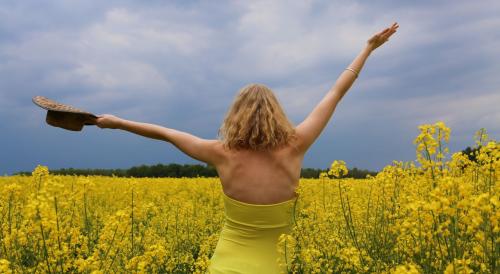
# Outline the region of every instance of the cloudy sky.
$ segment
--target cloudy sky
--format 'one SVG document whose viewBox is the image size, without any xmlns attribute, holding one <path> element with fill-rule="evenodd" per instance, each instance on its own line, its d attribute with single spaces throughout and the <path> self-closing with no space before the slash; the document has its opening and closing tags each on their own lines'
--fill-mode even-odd
<svg viewBox="0 0 500 274">
<path fill-rule="evenodd" d="M 273 89 L 289 118 L 297 126 L 323 97 L 343 70 L 361 50 L 370 36 L 397 21 L 400 27 L 388 42 L 371 54 L 357 80 L 337 107 L 329 124 L 305 156 L 303 167 L 326 168 L 336 159 L 342 159 L 351 167 L 379 170 L 394 160 L 407 161 L 416 159 L 413 140 L 418 134 L 418 125 L 443 120 L 452 130 L 449 150 L 456 151 L 472 145 L 474 132 L 484 126 L 492 138 L 499 139 L 500 135 L 500 1 L 144 1 L 31 1 L 1 0 L 0 9 L 0 174 L 33 169 L 38 163 L 52 168 L 126 168 L 141 164 L 172 163 L 189 164 L 200 163 L 177 150 L 172 144 L 145 138 L 123 131 L 85 127 L 82 132 L 71 132 L 45 124 L 45 112 L 30 101 L 33 96 L 40 95 L 99 114 L 110 113 L 126 119 L 158 124 L 214 140 L 225 114 L 239 89 L 251 82 L 264 83 Z"/>
</svg>

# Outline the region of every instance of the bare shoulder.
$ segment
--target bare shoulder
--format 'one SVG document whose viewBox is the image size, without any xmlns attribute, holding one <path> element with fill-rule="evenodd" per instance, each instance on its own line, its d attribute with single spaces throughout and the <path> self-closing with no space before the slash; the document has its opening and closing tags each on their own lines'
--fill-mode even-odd
<svg viewBox="0 0 500 274">
<path fill-rule="evenodd" d="M 295 131 L 295 137 L 290 140 L 288 144 L 289 150 L 292 155 L 300 157 L 303 157 L 305 153 L 307 150 L 307 148 L 305 148 L 304 138 L 303 134 L 300 129 L 296 128 Z"/>
<path fill-rule="evenodd" d="M 210 147 L 210 150 L 212 154 L 213 163 L 216 167 L 217 166 L 223 163 L 227 160 L 228 156 L 228 152 L 227 151 L 224 147 L 222 142 L 221 141 L 217 139 L 212 139 L 214 140 L 209 140 L 207 141 Z"/>
</svg>

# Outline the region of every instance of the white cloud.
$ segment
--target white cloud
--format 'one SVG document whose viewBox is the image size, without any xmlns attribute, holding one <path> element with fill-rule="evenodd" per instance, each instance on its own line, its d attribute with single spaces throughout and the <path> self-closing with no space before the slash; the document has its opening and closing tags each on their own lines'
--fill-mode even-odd
<svg viewBox="0 0 500 274">
<path fill-rule="evenodd" d="M 134 11 L 124 8 L 110 9 L 101 21 L 92 22 L 81 29 L 67 30 L 46 30 L 23 33 L 19 42 L 0 45 L 0 51 L 10 62 L 2 64 L 2 68 L 11 68 L 22 65 L 33 68 L 48 65 L 44 70 L 41 84 L 48 88 L 53 87 L 70 89 L 83 86 L 90 87 L 86 95 L 107 98 L 117 95 L 136 97 L 165 95 L 169 85 L 168 74 L 160 65 L 171 58 L 175 62 L 167 65 L 167 69 L 175 69 L 181 56 L 194 57 L 207 47 L 211 33 L 210 29 L 196 22 L 175 22 L 163 17 L 161 12 L 144 10 Z"/>
<path fill-rule="evenodd" d="M 164 76 L 155 68 L 147 63 L 137 62 L 133 60 L 118 60 L 114 63 L 102 62 L 97 64 L 92 62 L 83 62 L 71 70 L 65 71 L 57 71 L 47 74 L 46 83 L 50 85 L 59 85 L 64 86 L 79 85 L 86 85 L 97 88 L 99 92 L 111 93 L 106 95 L 111 96 L 118 95 L 116 93 L 124 93 L 128 91 L 132 95 L 135 93 L 145 95 L 154 95 L 154 93 L 168 88 L 168 83 Z"/>
<path fill-rule="evenodd" d="M 352 2 L 340 4 L 332 3 L 327 6 L 325 10 L 319 11 L 314 10 L 314 2 L 302 1 L 250 1 L 241 3 L 238 7 L 243 11 L 234 33 L 236 48 L 235 56 L 227 65 L 227 71 L 230 75 L 255 77 L 266 76 L 284 76 L 297 71 L 307 69 L 326 61 L 342 60 L 348 57 L 354 57 L 362 48 L 368 37 L 370 30 L 367 23 L 358 20 L 363 11 L 359 4 Z"/>
<path fill-rule="evenodd" d="M 330 88 L 330 83 L 322 83 L 317 85 L 298 85 L 277 87 L 273 89 L 285 112 L 291 120 L 294 120 L 296 124 L 302 122 L 313 109 L 323 98 L 327 93 Z"/>
<path fill-rule="evenodd" d="M 85 44 L 87 50 L 96 50 L 100 51 L 104 49 L 106 54 L 129 52 L 134 53 L 150 54 L 183 55 L 192 55 L 198 53 L 207 46 L 207 42 L 210 38 L 211 30 L 195 21 L 193 22 L 186 20 L 182 22 L 173 21 L 160 12 L 142 11 L 133 11 L 123 8 L 116 8 L 107 12 L 103 21 L 94 23 L 82 32 L 80 40 Z"/>
</svg>

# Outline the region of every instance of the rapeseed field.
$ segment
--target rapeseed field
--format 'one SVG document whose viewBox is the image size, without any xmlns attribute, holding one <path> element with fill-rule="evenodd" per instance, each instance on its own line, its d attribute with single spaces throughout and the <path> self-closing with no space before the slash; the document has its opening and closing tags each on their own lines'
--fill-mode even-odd
<svg viewBox="0 0 500 274">
<path fill-rule="evenodd" d="M 394 161 L 375 176 L 364 179 L 343 178 L 347 171 L 346 164 L 340 160 L 334 160 L 329 170 L 316 179 L 301 179 L 298 190 L 299 198 L 294 207 L 294 227 L 292 234 L 282 234 L 276 247 L 283 255 L 279 263 L 287 265 L 290 273 L 500 273 L 500 198 L 500 143 L 489 138 L 484 129 L 479 130 L 474 137 L 474 154 L 453 153 L 450 157 L 447 146 L 451 131 L 443 122 L 419 126 L 420 133 L 415 139 L 416 161 L 404 162 Z M 219 236 L 224 220 L 222 189 L 218 178 L 125 178 L 94 176 L 73 176 L 51 175 L 47 166 L 37 166 L 30 176 L 16 176 L 0 177 L 0 273 L 205 273 Z"/>
</svg>

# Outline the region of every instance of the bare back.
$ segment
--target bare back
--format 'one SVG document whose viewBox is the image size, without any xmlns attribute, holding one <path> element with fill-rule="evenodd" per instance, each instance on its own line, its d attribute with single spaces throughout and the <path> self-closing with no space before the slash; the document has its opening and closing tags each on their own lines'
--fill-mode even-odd
<svg viewBox="0 0 500 274">
<path fill-rule="evenodd" d="M 298 185 L 303 158 L 304 154 L 297 151 L 293 146 L 289 145 L 273 151 L 229 150 L 223 149 L 222 144 L 218 144 L 218 149 L 223 155 L 225 160 L 216 166 L 222 185 L 224 193 L 230 197 L 243 202 L 255 204 L 269 204 L 278 203 L 295 198 L 295 190 Z"/>
</svg>

